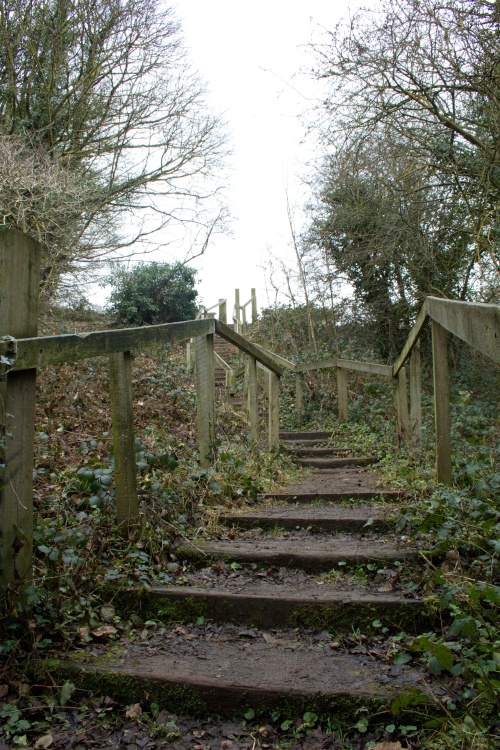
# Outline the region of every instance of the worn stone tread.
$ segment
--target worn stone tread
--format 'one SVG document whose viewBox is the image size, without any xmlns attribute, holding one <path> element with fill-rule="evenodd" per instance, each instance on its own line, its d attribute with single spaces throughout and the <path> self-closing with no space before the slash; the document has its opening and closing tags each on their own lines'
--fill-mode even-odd
<svg viewBox="0 0 500 750">
<path fill-rule="evenodd" d="M 372 531 L 390 527 L 392 519 L 397 515 L 397 509 L 392 509 L 386 505 L 360 505 L 354 506 L 329 503 L 324 503 L 320 505 L 306 506 L 298 504 L 290 507 L 268 507 L 236 513 L 224 513 L 219 516 L 219 521 L 224 524 L 241 528 L 269 527 L 276 526 L 287 529 L 294 529 L 298 527 L 312 528 L 324 531 L 352 531 L 361 530 L 365 527 Z"/>
<path fill-rule="evenodd" d="M 305 441 L 318 440 L 327 440 L 332 438 L 332 432 L 324 431 L 296 432 L 281 431 L 279 433 L 280 440 L 291 441 L 300 441 L 307 440 Z"/>
<path fill-rule="evenodd" d="M 336 454 L 347 454 L 352 457 L 352 454 L 349 449 L 332 446 L 301 446 L 299 447 L 285 447 L 286 452 L 293 457 L 303 457 L 314 456 L 318 457 L 325 456 L 333 456 Z"/>
<path fill-rule="evenodd" d="M 366 627 L 375 617 L 390 628 L 413 630 L 415 623 L 430 622 L 423 600 L 416 598 L 406 598 L 396 593 L 380 593 L 368 586 L 354 585 L 349 589 L 312 583 L 308 586 L 294 587 L 290 584 L 276 584 L 258 578 L 244 583 L 239 591 L 229 591 L 223 587 L 181 586 L 152 586 L 148 596 L 155 603 L 154 610 L 166 612 L 171 622 L 180 616 L 184 622 L 187 617 L 182 613 L 203 612 L 204 617 L 215 622 L 228 622 L 261 628 L 271 628 L 295 626 L 311 627 L 311 623 L 320 628 L 330 629 L 336 632 L 351 631 L 353 627 Z M 168 604 L 161 611 L 161 605 L 164 601 Z"/>
<path fill-rule="evenodd" d="M 400 548 L 395 542 L 384 539 L 371 540 L 337 536 L 328 538 L 310 535 L 306 538 L 289 538 L 271 537 L 267 535 L 258 538 L 228 541 L 222 540 L 184 544 L 177 548 L 177 554 L 181 557 L 204 559 L 222 559 L 236 561 L 242 563 L 254 563 L 265 566 L 284 566 L 312 572 L 326 571 L 338 566 L 339 562 L 352 565 L 374 562 L 400 561 L 418 557 L 418 553 L 405 546 Z"/>
<path fill-rule="evenodd" d="M 321 507 L 321 503 L 341 501 L 352 499 L 361 499 L 365 500 L 375 498 L 391 500 L 395 500 L 404 497 L 404 491 L 394 490 L 359 489 L 361 490 L 324 492 L 282 493 L 284 492 L 265 493 L 258 496 L 257 500 L 274 500 L 282 502 L 303 504 L 315 502 L 318 504 L 314 507 Z"/>
<path fill-rule="evenodd" d="M 175 653 L 159 653 L 148 655 L 147 645 L 141 649 L 126 649 L 106 662 L 91 659 L 86 663 L 65 662 L 60 665 L 61 671 L 71 675 L 79 675 L 79 683 L 87 677 L 92 685 L 92 675 L 100 675 L 100 685 L 111 697 L 120 698 L 120 681 L 117 677 L 131 678 L 126 685 L 128 700 L 154 700 L 164 707 L 178 712 L 180 695 L 194 695 L 200 700 L 199 713 L 207 710 L 222 715 L 231 715 L 244 707 L 269 708 L 286 703 L 303 705 L 304 699 L 317 709 L 345 705 L 346 698 L 353 715 L 360 699 L 385 704 L 390 698 L 414 687 L 422 688 L 423 682 L 420 674 L 412 668 L 398 668 L 396 677 L 392 665 L 366 656 L 336 654 L 329 649 L 312 648 L 305 651 L 295 651 L 292 644 L 285 642 L 277 647 L 259 638 L 248 642 L 223 642 L 215 640 L 198 643 L 195 654 L 185 653 L 179 647 Z"/>
<path fill-rule="evenodd" d="M 373 464 L 379 460 L 376 457 L 366 456 L 360 457 L 341 457 L 319 458 L 296 458 L 295 462 L 300 465 L 313 467 L 319 469 L 337 468 L 347 466 L 365 466 Z"/>
</svg>

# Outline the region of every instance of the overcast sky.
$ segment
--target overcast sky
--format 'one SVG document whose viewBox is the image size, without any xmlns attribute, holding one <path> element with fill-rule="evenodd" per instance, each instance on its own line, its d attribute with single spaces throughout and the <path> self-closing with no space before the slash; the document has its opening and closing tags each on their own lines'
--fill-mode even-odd
<svg viewBox="0 0 500 750">
<path fill-rule="evenodd" d="M 330 28 L 349 10 L 347 1 L 309 0 L 305 3 L 280 0 L 257 0 L 247 3 L 230 0 L 179 0 L 173 4 L 182 24 L 191 59 L 208 86 L 213 107 L 224 114 L 228 123 L 233 151 L 229 181 L 229 203 L 232 216 L 232 237 L 216 237 L 205 255 L 193 264 L 200 269 L 198 287 L 204 302 L 210 306 L 221 296 L 233 301 L 235 288 L 240 287 L 242 301 L 249 299 L 251 287 L 257 287 L 260 305 L 266 304 L 265 270 L 270 254 L 292 261 L 286 205 L 286 189 L 292 205 L 302 206 L 305 196 L 300 180 L 306 173 L 305 165 L 313 156 L 312 145 L 302 143 L 305 131 L 298 117 L 305 109 L 314 107 L 316 88 L 306 75 L 300 75 L 300 70 L 311 68 L 312 58 L 306 47 L 312 37 L 319 37 L 322 27 Z M 301 223 L 298 211 L 295 220 Z"/>
<path fill-rule="evenodd" d="M 191 264 L 199 269 L 198 287 L 203 302 L 210 306 L 221 297 L 229 298 L 228 313 L 232 308 L 235 287 L 240 287 L 242 301 L 249 299 L 251 287 L 257 287 L 259 306 L 267 305 L 265 278 L 269 254 L 292 261 L 291 240 L 286 207 L 286 189 L 292 206 L 302 207 L 306 196 L 300 182 L 306 173 L 306 163 L 314 157 L 311 143 L 304 141 L 304 129 L 299 118 L 302 112 L 314 106 L 317 89 L 308 76 L 299 74 L 312 66 L 313 61 L 307 46 L 312 38 L 319 38 L 322 26 L 329 29 L 348 12 L 348 0 L 311 0 L 293 3 L 288 0 L 253 0 L 247 3 L 228 0 L 170 0 L 181 23 L 191 62 L 208 85 L 208 103 L 227 120 L 232 150 L 228 180 L 228 194 L 232 233 L 232 237 L 216 236 L 205 255 Z M 174 257 L 171 245 L 166 250 L 161 260 L 172 261 Z M 300 210 L 296 210 L 295 220 L 300 230 Z"/>
</svg>

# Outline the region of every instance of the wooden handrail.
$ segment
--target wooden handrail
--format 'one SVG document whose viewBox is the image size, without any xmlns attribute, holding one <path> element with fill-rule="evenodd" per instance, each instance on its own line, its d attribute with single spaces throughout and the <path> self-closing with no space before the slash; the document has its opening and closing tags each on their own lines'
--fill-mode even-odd
<svg viewBox="0 0 500 750">
<path fill-rule="evenodd" d="M 493 360 L 500 363 L 500 305 L 449 300 L 432 297 L 428 297 L 426 301 L 429 317 L 434 321 L 440 324 L 443 328 Z"/>
<path fill-rule="evenodd" d="M 335 357 L 327 360 L 323 360 L 315 361 L 310 363 L 300 364 L 295 367 L 296 372 L 302 372 L 325 368 L 336 367 L 348 370 L 359 371 L 383 376 L 384 377 L 392 377 L 392 366 L 375 363 L 344 359 Z"/>
<path fill-rule="evenodd" d="M 231 328 L 215 319 L 215 332 L 223 338 L 232 343 L 242 351 L 251 356 L 266 367 L 269 370 L 281 377 L 285 369 L 278 364 L 262 349 L 231 329 Z"/>
<path fill-rule="evenodd" d="M 16 340 L 17 352 L 12 371 L 18 371 L 50 365 L 75 362 L 82 359 L 109 355 L 116 352 L 133 351 L 146 345 L 171 343 L 215 332 L 215 319 L 202 319 L 198 320 L 124 329 L 108 330 L 78 335 L 74 334 L 20 339 Z"/>
<path fill-rule="evenodd" d="M 413 350 L 417 343 L 421 335 L 423 329 L 428 320 L 429 316 L 428 312 L 427 301 L 425 301 L 418 315 L 414 325 L 411 331 L 400 355 L 392 368 L 393 377 L 397 377 L 400 370 L 403 366 L 406 360 Z"/>
</svg>

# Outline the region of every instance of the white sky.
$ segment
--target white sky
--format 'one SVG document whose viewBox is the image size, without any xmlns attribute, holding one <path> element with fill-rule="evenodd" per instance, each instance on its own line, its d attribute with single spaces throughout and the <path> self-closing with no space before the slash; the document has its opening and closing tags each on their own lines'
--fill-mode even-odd
<svg viewBox="0 0 500 750">
<path fill-rule="evenodd" d="M 305 164 L 313 157 L 312 144 L 302 142 L 305 133 L 298 116 L 305 110 L 313 107 L 316 85 L 299 71 L 311 68 L 312 58 L 306 47 L 311 38 L 320 36 L 322 26 L 331 29 L 348 11 L 348 0 L 310 0 L 303 2 L 284 0 L 253 0 L 249 2 L 234 0 L 170 0 L 182 25 L 187 48 L 194 67 L 207 84 L 211 107 L 226 118 L 232 147 L 228 192 L 232 237 L 217 235 L 204 255 L 190 264 L 199 269 L 198 285 L 201 301 L 210 306 L 223 296 L 228 298 L 228 314 L 232 311 L 235 288 L 240 287 L 242 303 L 249 299 L 251 287 L 256 287 L 259 306 L 267 306 L 264 266 L 268 263 L 270 253 L 293 262 L 286 206 L 286 186 L 291 205 L 297 207 L 295 222 L 298 230 L 301 222 L 300 208 L 306 199 L 299 179 L 306 174 Z M 170 245 L 163 256 L 155 255 L 155 259 L 170 262 L 175 258 Z"/>
</svg>

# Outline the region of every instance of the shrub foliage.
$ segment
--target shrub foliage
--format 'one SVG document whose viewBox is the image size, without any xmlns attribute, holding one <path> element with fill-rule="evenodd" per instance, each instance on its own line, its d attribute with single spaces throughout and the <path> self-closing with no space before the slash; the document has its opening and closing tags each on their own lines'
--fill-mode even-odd
<svg viewBox="0 0 500 750">
<path fill-rule="evenodd" d="M 109 312 L 115 316 L 119 324 L 130 325 L 156 324 L 194 319 L 197 309 L 195 301 L 198 293 L 194 287 L 196 271 L 178 262 L 173 264 L 153 262 L 148 264 L 138 264 L 129 271 L 119 269 L 110 279 L 113 289 L 110 299 Z"/>
</svg>

